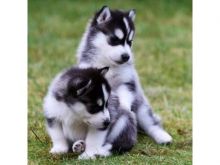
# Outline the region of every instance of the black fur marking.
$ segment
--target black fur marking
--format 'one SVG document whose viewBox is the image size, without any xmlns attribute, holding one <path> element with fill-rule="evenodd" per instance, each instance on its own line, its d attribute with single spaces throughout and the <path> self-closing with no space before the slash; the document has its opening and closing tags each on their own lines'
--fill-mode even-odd
<svg viewBox="0 0 220 165">
<path fill-rule="evenodd" d="M 52 126 L 54 125 L 56 121 L 55 118 L 46 118 L 47 125 L 50 127 L 54 127 Z"/>
<path fill-rule="evenodd" d="M 108 101 L 107 99 L 105 106 L 107 109 L 108 107 Z"/>
<path fill-rule="evenodd" d="M 134 81 L 129 81 L 131 82 L 126 82 L 125 84 L 128 88 L 129 90 L 133 92 L 136 91 L 136 86 Z"/>
</svg>

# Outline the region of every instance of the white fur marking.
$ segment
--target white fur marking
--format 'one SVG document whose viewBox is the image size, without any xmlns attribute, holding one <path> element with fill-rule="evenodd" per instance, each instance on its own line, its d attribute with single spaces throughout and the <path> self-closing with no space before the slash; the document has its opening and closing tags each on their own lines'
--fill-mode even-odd
<svg viewBox="0 0 220 165">
<path fill-rule="evenodd" d="M 130 28 L 127 20 L 124 16 L 123 20 L 125 24 L 127 30 L 127 34 L 130 30 Z"/>
<path fill-rule="evenodd" d="M 134 31 L 132 30 L 129 35 L 128 40 L 131 41 L 133 37 L 134 33 Z"/>
<path fill-rule="evenodd" d="M 115 30 L 115 34 L 119 39 L 123 39 L 124 35 L 125 34 L 121 31 L 123 30 L 117 29 Z"/>
<path fill-rule="evenodd" d="M 101 106 L 103 105 L 102 99 L 98 99 L 97 102 L 98 105 Z"/>
<path fill-rule="evenodd" d="M 107 101 L 109 93 L 108 95 L 108 93 L 105 86 L 106 85 L 102 85 L 103 92 L 104 96 L 104 100 Z"/>
</svg>

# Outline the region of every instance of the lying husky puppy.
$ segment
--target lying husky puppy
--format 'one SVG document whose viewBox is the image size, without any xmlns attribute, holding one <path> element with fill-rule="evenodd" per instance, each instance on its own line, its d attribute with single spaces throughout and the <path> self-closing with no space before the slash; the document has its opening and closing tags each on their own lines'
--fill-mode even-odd
<svg viewBox="0 0 220 165">
<path fill-rule="evenodd" d="M 111 68 L 108 72 L 105 77 L 106 77 L 112 89 L 116 94 L 118 98 L 119 103 L 119 107 L 126 110 L 135 112 L 137 120 L 138 126 L 154 139 L 157 143 L 162 144 L 170 143 L 172 141 L 172 137 L 162 128 L 159 118 L 154 114 L 148 101 L 141 87 L 137 73 L 135 69 L 131 47 L 135 32 L 134 22 L 135 16 L 135 11 L 131 10 L 126 12 L 115 10 L 110 10 L 108 7 L 104 6 L 101 10 L 96 13 L 90 22 L 83 37 L 79 47 L 77 55 L 79 67 L 83 68 L 90 67 L 100 67 L 108 66 Z"/>
<path fill-rule="evenodd" d="M 116 151 L 121 152 L 130 150 L 136 141 L 136 136 L 137 132 L 135 115 L 122 109 L 118 111 L 117 101 L 113 95 L 112 95 L 111 99 L 108 99 L 110 94 L 110 87 L 104 76 L 108 70 L 107 67 L 100 69 L 89 68 L 85 69 L 81 69 L 73 67 L 57 75 L 50 85 L 48 92 L 44 100 L 44 107 L 47 129 L 53 143 L 53 148 L 49 151 L 52 153 L 63 153 L 67 152 L 71 149 L 73 152 L 82 153 L 78 158 L 81 159 L 95 158 L 96 155 L 102 156 L 106 156 L 110 155 L 112 151 Z M 107 109 L 108 105 L 114 104 L 110 110 Z"/>
</svg>

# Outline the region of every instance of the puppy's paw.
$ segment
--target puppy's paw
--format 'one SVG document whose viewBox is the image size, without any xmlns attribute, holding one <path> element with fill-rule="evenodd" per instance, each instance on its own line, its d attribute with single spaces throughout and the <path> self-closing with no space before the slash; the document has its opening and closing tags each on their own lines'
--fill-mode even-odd
<svg viewBox="0 0 220 165">
<path fill-rule="evenodd" d="M 111 152 L 107 150 L 102 150 L 102 151 L 96 154 L 96 156 L 102 157 L 106 157 L 111 155 Z"/>
<path fill-rule="evenodd" d="M 83 140 L 79 140 L 75 142 L 72 147 L 72 151 L 75 153 L 79 154 L 85 151 L 85 142 Z"/>
<path fill-rule="evenodd" d="M 95 148 L 86 151 L 81 154 L 78 158 L 79 159 L 96 159 L 96 157 L 106 157 L 111 155 L 110 148 L 111 150 L 112 146 L 111 144 L 106 144 L 106 145 L 99 148 L 93 149 Z"/>
<path fill-rule="evenodd" d="M 154 128 L 151 130 L 151 135 L 156 142 L 156 143 L 161 144 L 168 144 L 172 143 L 172 138 L 166 131 L 159 127 L 154 127 L 156 128 L 152 127 Z"/>
<path fill-rule="evenodd" d="M 172 138 L 167 132 L 163 132 L 162 134 L 161 132 L 161 136 L 157 137 L 156 142 L 159 144 L 165 145 L 166 144 L 171 144 L 172 142 Z"/>
<path fill-rule="evenodd" d="M 79 155 L 78 159 L 81 160 L 92 159 L 96 159 L 95 154 L 86 152 L 84 152 L 80 155 Z"/>
<path fill-rule="evenodd" d="M 105 144 L 104 147 L 103 145 L 101 149 L 100 147 L 99 153 L 98 151 L 97 156 L 104 157 L 110 156 L 111 154 L 110 149 L 111 151 L 112 145 L 110 144 Z"/>
<path fill-rule="evenodd" d="M 63 144 L 58 144 L 60 145 L 55 145 L 51 148 L 50 153 L 54 154 L 58 154 L 67 153 L 68 151 L 68 146 Z"/>
</svg>

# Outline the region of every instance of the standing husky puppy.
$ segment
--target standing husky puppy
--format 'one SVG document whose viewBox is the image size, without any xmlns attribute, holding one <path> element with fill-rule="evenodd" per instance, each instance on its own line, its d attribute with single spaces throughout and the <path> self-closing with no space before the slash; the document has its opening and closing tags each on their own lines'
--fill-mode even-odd
<svg viewBox="0 0 220 165">
<path fill-rule="evenodd" d="M 119 102 L 119 108 L 126 109 L 126 110 L 135 112 L 138 124 L 138 126 L 154 139 L 157 143 L 162 144 L 170 143 L 172 141 L 172 137 L 163 129 L 160 123 L 159 118 L 153 113 L 149 103 L 145 96 L 140 84 L 138 76 L 133 63 L 133 57 L 131 47 L 135 32 L 134 22 L 135 16 L 135 11 L 133 10 L 126 12 L 115 10 L 110 10 L 108 7 L 104 6 L 101 10 L 97 12 L 90 22 L 80 44 L 77 54 L 78 61 L 79 67 L 83 68 L 90 67 L 99 67 L 109 66 L 110 68 L 109 72 L 106 75 L 106 77 L 109 82 L 112 89 L 116 94 L 118 98 Z"/>
<path fill-rule="evenodd" d="M 53 146 L 50 152 L 53 153 L 64 153 L 71 149 L 77 153 L 83 153 L 78 157 L 81 159 L 95 158 L 96 155 L 103 156 L 107 156 L 111 154 L 111 151 L 126 151 L 132 148 L 132 147 L 136 141 L 136 122 L 135 115 L 132 113 L 122 109 L 118 110 L 118 105 L 117 100 L 112 94 L 111 99 L 108 99 L 110 94 L 110 87 L 107 81 L 103 76 L 108 71 L 107 67 L 101 69 L 87 68 L 88 69 L 70 68 L 57 75 L 55 79 L 52 82 L 49 88 L 48 93 L 44 100 L 44 110 L 47 123 L 47 130 L 53 142 Z M 108 104 L 110 105 L 114 104 L 109 111 L 107 108 Z"/>
</svg>

